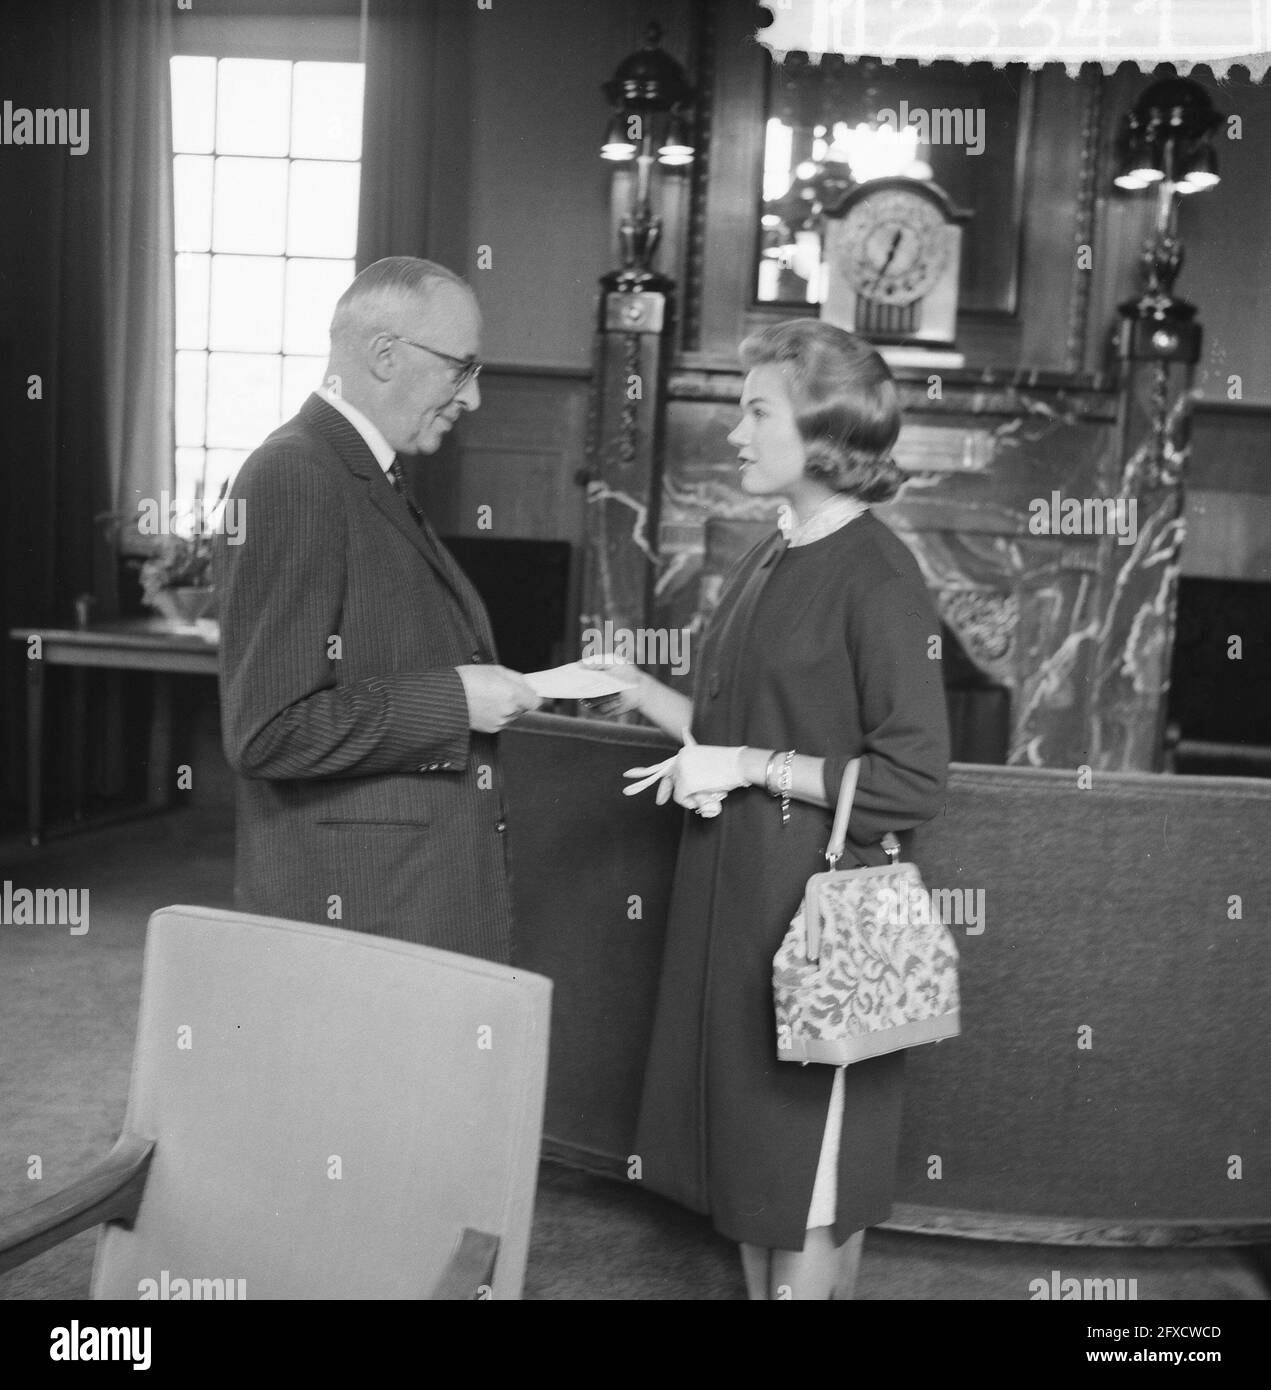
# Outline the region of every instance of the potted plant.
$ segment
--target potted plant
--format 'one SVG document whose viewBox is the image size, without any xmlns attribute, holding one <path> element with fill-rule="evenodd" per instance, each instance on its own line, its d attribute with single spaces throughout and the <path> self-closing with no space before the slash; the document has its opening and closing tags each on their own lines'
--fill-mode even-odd
<svg viewBox="0 0 1271 1390">
<path fill-rule="evenodd" d="M 177 503 L 165 490 L 159 503 L 144 499 L 136 514 L 105 513 L 97 519 L 110 523 L 115 533 L 125 528 L 147 554 L 139 573 L 143 601 L 169 621 L 191 627 L 210 616 L 216 596 L 211 581 L 212 539 L 218 513 L 228 489 L 228 479 L 210 507 L 200 495 L 190 504 Z"/>
<path fill-rule="evenodd" d="M 191 625 L 208 616 L 215 599 L 215 593 L 210 581 L 211 537 L 195 532 L 189 536 L 172 533 L 158 536 L 155 550 L 142 564 L 140 574 L 143 601 L 171 621 Z"/>
</svg>

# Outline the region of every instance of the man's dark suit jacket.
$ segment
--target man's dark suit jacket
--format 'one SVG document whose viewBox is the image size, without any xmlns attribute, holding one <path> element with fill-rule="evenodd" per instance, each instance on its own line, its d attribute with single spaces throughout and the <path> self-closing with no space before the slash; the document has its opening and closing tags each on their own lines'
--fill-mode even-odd
<svg viewBox="0 0 1271 1390">
<path fill-rule="evenodd" d="M 510 958 L 512 925 L 503 798 L 494 737 L 469 732 L 466 697 L 456 666 L 496 660 L 489 620 L 479 596 L 426 524 L 421 530 L 355 427 L 316 394 L 245 461 L 230 494 L 241 501 L 245 540 L 238 545 L 216 538 L 216 574 L 221 630 L 220 684 L 225 751 L 238 778 L 236 896 L 240 909 L 351 928 L 503 961 Z"/>
</svg>

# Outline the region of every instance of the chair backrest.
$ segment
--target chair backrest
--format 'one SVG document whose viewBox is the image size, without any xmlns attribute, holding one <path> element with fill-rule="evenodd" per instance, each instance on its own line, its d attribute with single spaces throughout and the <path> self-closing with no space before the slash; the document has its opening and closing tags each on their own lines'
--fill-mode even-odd
<svg viewBox="0 0 1271 1390">
<path fill-rule="evenodd" d="M 186 1286 L 186 1296 L 268 1298 L 426 1298 L 433 1292 L 466 1227 L 493 1234 L 501 1241 L 490 1296 L 519 1298 L 524 1271 L 540 1144 L 551 984 L 539 976 L 444 951 L 339 929 L 179 905 L 157 911 L 150 920 L 126 1130 L 158 1142 L 135 1228 L 107 1226 L 99 1241 L 92 1286 L 94 1298 L 171 1297 L 177 1280 L 222 1281 Z"/>
</svg>

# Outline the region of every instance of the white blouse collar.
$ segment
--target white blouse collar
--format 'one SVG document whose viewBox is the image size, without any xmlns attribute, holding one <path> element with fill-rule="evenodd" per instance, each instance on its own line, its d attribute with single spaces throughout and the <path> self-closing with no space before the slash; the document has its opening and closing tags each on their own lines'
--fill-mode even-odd
<svg viewBox="0 0 1271 1390">
<path fill-rule="evenodd" d="M 869 510 L 869 506 L 855 498 L 840 493 L 826 500 L 805 521 L 783 526 L 789 547 L 805 546 L 823 538 L 842 528 L 861 514 Z"/>
</svg>

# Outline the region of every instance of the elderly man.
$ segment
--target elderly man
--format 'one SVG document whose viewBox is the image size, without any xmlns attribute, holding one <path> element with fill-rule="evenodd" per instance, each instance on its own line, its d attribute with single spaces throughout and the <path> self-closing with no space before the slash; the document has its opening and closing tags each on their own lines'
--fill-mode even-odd
<svg viewBox="0 0 1271 1390">
<path fill-rule="evenodd" d="M 221 628 L 221 693 L 225 750 L 238 780 L 236 894 L 240 908 L 405 939 L 500 961 L 510 958 L 511 924 L 504 811 L 495 734 L 539 700 L 523 677 L 497 664 L 486 608 L 409 494 L 400 455 L 433 453 L 463 413 L 478 408 L 480 314 L 468 285 L 444 268 L 420 259 L 393 256 L 359 273 L 336 307 L 326 383 L 245 461 L 232 490 L 244 522 L 242 537 L 218 537 L 215 557 Z"/>
</svg>

